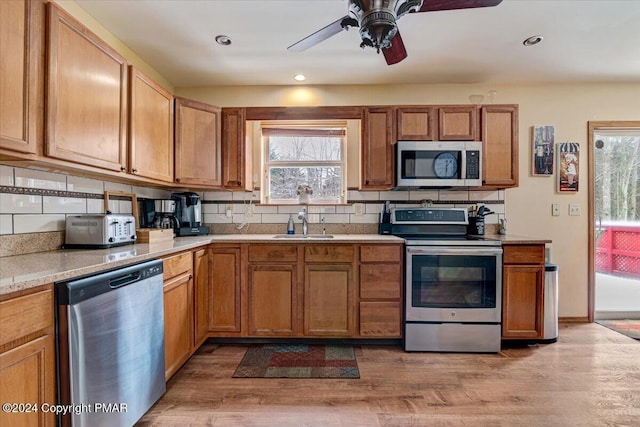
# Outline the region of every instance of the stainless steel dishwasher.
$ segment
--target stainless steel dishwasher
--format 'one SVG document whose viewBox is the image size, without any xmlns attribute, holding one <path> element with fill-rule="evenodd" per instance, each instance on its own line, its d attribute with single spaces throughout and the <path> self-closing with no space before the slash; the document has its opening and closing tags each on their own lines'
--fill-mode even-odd
<svg viewBox="0 0 640 427">
<path fill-rule="evenodd" d="M 66 413 L 60 415 L 60 424 L 78 426 L 133 426 L 165 391 L 164 358 L 163 270 L 161 260 L 153 260 L 89 276 L 56 283 L 57 321 L 58 396 L 61 408 L 67 408 Z"/>
</svg>

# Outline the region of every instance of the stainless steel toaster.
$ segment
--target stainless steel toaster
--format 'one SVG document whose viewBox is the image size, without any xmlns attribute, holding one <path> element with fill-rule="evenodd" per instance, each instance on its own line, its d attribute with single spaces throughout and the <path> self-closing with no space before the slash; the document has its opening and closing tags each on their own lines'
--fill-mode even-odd
<svg viewBox="0 0 640 427">
<path fill-rule="evenodd" d="M 81 215 L 71 215 L 66 217 L 65 248 L 104 248 L 135 243 L 136 239 L 136 226 L 134 216 L 129 214 L 85 214 Z"/>
</svg>

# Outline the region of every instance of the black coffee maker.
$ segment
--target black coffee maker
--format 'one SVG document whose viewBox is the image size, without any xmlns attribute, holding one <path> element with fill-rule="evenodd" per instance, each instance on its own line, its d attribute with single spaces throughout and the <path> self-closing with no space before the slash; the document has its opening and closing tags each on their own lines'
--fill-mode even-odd
<svg viewBox="0 0 640 427">
<path fill-rule="evenodd" d="M 173 193 L 171 197 L 176 203 L 175 212 L 179 227 L 175 229 L 176 236 L 192 236 L 209 234 L 210 228 L 201 225 L 202 219 L 201 201 L 197 193 L 191 192 L 182 192 L 178 193 Z"/>
</svg>

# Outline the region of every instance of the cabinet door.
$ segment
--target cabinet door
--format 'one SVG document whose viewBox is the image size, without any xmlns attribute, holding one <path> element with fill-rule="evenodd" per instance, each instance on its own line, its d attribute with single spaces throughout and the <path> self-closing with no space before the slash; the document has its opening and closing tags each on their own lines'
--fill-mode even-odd
<svg viewBox="0 0 640 427">
<path fill-rule="evenodd" d="M 432 107 L 399 107 L 397 110 L 397 140 L 407 140 L 430 141 L 435 139 L 436 134 L 436 110 Z"/>
<path fill-rule="evenodd" d="M 134 67 L 130 66 L 129 104 L 130 108 L 129 135 L 130 161 L 130 172 L 138 176 L 168 182 L 173 182 L 174 151 L 173 142 L 174 107 L 172 94 L 167 91 Z"/>
<path fill-rule="evenodd" d="M 478 139 L 478 111 L 476 107 L 472 106 L 452 106 L 450 107 L 440 107 L 438 112 L 439 122 L 439 140 L 468 140 L 472 141 Z"/>
<path fill-rule="evenodd" d="M 490 186 L 502 188 L 518 186 L 518 107 L 513 105 L 495 106 L 482 106 L 483 175 L 483 186 Z"/>
<path fill-rule="evenodd" d="M 362 167 L 361 190 L 383 190 L 393 188 L 394 184 L 394 137 L 394 112 L 392 107 L 373 107 L 365 109 L 362 125 L 362 150 L 361 159 Z"/>
<path fill-rule="evenodd" d="M 211 278 L 209 288 L 208 330 L 214 332 L 240 332 L 241 325 L 240 316 L 240 287 L 241 273 L 240 248 L 218 248 L 214 246 L 209 249 Z"/>
<path fill-rule="evenodd" d="M 44 5 L 42 1 L 21 0 L 17 1 L 0 1 L 0 67 L 2 74 L 0 81 L 0 134 L 0 148 L 24 153 L 37 154 L 38 144 L 42 137 L 43 123 L 42 111 L 44 99 L 44 65 L 43 61 L 44 33 Z"/>
<path fill-rule="evenodd" d="M 400 301 L 363 301 L 359 303 L 360 313 L 360 336 L 365 337 L 393 338 L 401 336 L 402 314 L 401 305 Z"/>
<path fill-rule="evenodd" d="M 192 346 L 192 295 L 192 289 L 193 285 L 191 273 L 185 273 L 164 282 L 164 312 L 165 334 L 165 376 L 166 380 L 173 376 L 186 361 L 190 357 Z"/>
<path fill-rule="evenodd" d="M 296 334 L 296 311 L 297 307 L 296 282 L 296 265 L 268 265 L 250 264 L 248 278 L 248 322 L 249 334 L 254 336 L 261 335 L 269 336 L 292 335 Z"/>
<path fill-rule="evenodd" d="M 41 405 L 46 404 L 52 405 L 56 403 L 55 390 L 55 347 L 53 335 L 45 335 L 13 349 L 0 354 L 0 402 L 5 403 L 21 403 L 35 406 L 36 412 L 0 412 L 0 426 L 56 426 L 56 420 L 53 412 L 44 412 Z"/>
<path fill-rule="evenodd" d="M 326 264 L 306 264 L 305 269 L 304 302 L 304 335 L 309 336 L 337 336 L 348 337 L 354 335 L 354 297 L 353 272 L 352 265 Z"/>
<path fill-rule="evenodd" d="M 124 58 L 81 24 L 52 3 L 48 3 L 48 46 L 47 99 L 45 154 L 49 157 L 116 171 L 126 171 L 127 97 L 127 64 Z"/>
<path fill-rule="evenodd" d="M 220 187 L 222 178 L 221 167 L 221 127 L 220 108 L 199 102 L 181 98 L 175 98 L 175 182 L 185 185 L 193 185 L 213 187 Z"/>
<path fill-rule="evenodd" d="M 223 108 L 221 113 L 222 115 L 222 156 L 223 160 L 222 169 L 222 184 L 225 188 L 241 190 L 252 190 L 252 178 L 250 175 L 253 169 L 252 164 L 252 155 L 251 144 L 247 141 L 245 128 L 246 124 L 245 111 L 243 108 Z"/>
<path fill-rule="evenodd" d="M 201 249 L 194 252 L 193 261 L 194 283 L 193 298 L 194 323 L 193 352 L 207 339 L 209 311 L 209 296 L 210 274 L 210 257 L 207 249 Z"/>
<path fill-rule="evenodd" d="M 502 339 L 513 339 L 542 338 L 544 313 L 544 266 L 532 265 L 505 265 L 503 269 Z"/>
</svg>

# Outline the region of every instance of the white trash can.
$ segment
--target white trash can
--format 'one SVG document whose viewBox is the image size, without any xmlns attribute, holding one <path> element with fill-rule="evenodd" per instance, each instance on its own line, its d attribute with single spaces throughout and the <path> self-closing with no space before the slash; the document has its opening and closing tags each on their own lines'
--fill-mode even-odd
<svg viewBox="0 0 640 427">
<path fill-rule="evenodd" d="M 557 341 L 558 333 L 558 266 L 550 263 L 545 263 L 545 270 L 544 309 L 544 321 L 543 342 L 553 342 Z"/>
</svg>

